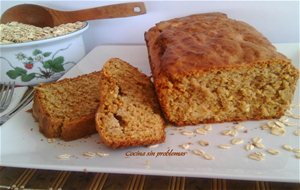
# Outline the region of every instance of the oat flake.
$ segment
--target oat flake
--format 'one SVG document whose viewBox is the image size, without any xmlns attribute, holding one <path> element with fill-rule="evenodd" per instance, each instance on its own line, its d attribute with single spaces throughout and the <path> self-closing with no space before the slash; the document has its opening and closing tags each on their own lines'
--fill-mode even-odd
<svg viewBox="0 0 300 190">
<path fill-rule="evenodd" d="M 209 142 L 208 141 L 200 140 L 198 143 L 202 146 L 208 146 L 209 144 Z"/>
<path fill-rule="evenodd" d="M 265 159 L 265 154 L 261 152 L 255 152 L 248 155 L 249 158 L 257 161 L 261 161 Z"/>
<path fill-rule="evenodd" d="M 205 154 L 205 153 L 206 152 L 200 149 L 195 149 L 192 151 L 195 155 L 202 156 Z"/>
<path fill-rule="evenodd" d="M 203 135 L 207 134 L 207 130 L 206 130 L 203 128 L 197 128 L 196 131 L 196 133 Z"/>
<path fill-rule="evenodd" d="M 268 151 L 267 152 L 273 155 L 275 155 L 279 154 L 279 151 L 275 149 L 271 148 L 270 148 L 266 150 Z"/>
<path fill-rule="evenodd" d="M 254 146 L 257 148 L 261 149 L 265 148 L 264 144 L 260 143 L 254 143 Z"/>
<path fill-rule="evenodd" d="M 281 128 L 285 128 L 285 124 L 279 121 L 275 121 L 274 123 Z"/>
<path fill-rule="evenodd" d="M 96 156 L 96 153 L 92 152 L 85 152 L 81 155 L 88 157 L 91 157 L 89 158 L 94 157 Z"/>
<path fill-rule="evenodd" d="M 190 143 L 185 143 L 181 145 L 179 145 L 179 146 L 184 149 L 189 149 L 190 145 Z"/>
<path fill-rule="evenodd" d="M 204 124 L 204 129 L 208 131 L 211 131 L 212 129 L 212 125 L 208 124 L 206 124 L 205 126 Z"/>
<path fill-rule="evenodd" d="M 203 156 L 204 159 L 209 160 L 213 160 L 216 158 L 214 156 L 207 153 L 204 153 Z"/>
<path fill-rule="evenodd" d="M 187 136 L 193 136 L 195 134 L 191 131 L 182 131 L 181 134 Z"/>
<path fill-rule="evenodd" d="M 231 144 L 235 145 L 240 144 L 241 144 L 245 141 L 243 139 L 239 138 L 234 138 L 231 140 Z"/>
<path fill-rule="evenodd" d="M 236 132 L 238 131 L 234 129 L 232 130 L 223 130 L 221 133 L 226 136 L 235 136 L 239 133 Z"/>
<path fill-rule="evenodd" d="M 54 143 L 56 140 L 53 138 L 48 138 L 47 141 L 49 143 Z"/>
<path fill-rule="evenodd" d="M 101 157 L 105 157 L 110 155 L 107 153 L 101 152 L 97 152 L 96 154 Z"/>
<path fill-rule="evenodd" d="M 300 148 L 293 148 L 293 152 L 296 153 L 300 153 Z"/>
<path fill-rule="evenodd" d="M 258 137 L 255 137 L 250 140 L 254 143 L 261 143 L 262 142 L 262 138 Z"/>
<path fill-rule="evenodd" d="M 71 156 L 70 154 L 60 154 L 62 155 L 58 155 L 57 158 L 61 160 L 69 160 Z"/>
<path fill-rule="evenodd" d="M 282 117 L 278 120 L 283 123 L 290 121 L 289 120 L 289 119 L 285 117 Z"/>
<path fill-rule="evenodd" d="M 240 124 L 236 125 L 233 127 L 233 128 L 237 130 L 244 130 L 246 128 Z"/>
<path fill-rule="evenodd" d="M 155 144 L 147 146 L 149 148 L 156 148 L 160 145 L 158 144 Z"/>
<path fill-rule="evenodd" d="M 296 136 L 300 136 L 300 129 L 296 130 L 292 133 Z"/>
<path fill-rule="evenodd" d="M 271 129 L 271 134 L 278 136 L 281 136 L 285 134 L 285 129 L 284 128 L 274 127 Z"/>
<path fill-rule="evenodd" d="M 245 148 L 247 151 L 252 150 L 254 149 L 254 145 L 250 143 L 249 143 L 245 145 Z"/>
<path fill-rule="evenodd" d="M 230 149 L 232 147 L 228 144 L 221 144 L 217 146 L 220 148 L 223 149 Z"/>
<path fill-rule="evenodd" d="M 293 151 L 293 149 L 290 145 L 286 144 L 282 146 L 282 148 L 288 151 Z"/>
</svg>

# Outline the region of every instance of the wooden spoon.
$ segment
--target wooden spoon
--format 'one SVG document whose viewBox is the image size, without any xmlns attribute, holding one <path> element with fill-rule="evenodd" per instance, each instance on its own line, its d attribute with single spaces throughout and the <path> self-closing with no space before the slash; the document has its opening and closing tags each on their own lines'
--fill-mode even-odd
<svg viewBox="0 0 300 190">
<path fill-rule="evenodd" d="M 131 3 L 127 3 L 117 4 L 99 7 L 93 8 L 74 11 L 62 11 L 56 10 L 41 6 L 32 4 L 22 4 L 12 7 L 5 11 L 1 17 L 0 22 L 5 24 L 9 22 L 16 21 L 21 23 L 28 24 L 40 27 L 44 27 L 48 26 L 51 27 L 66 23 L 70 23 L 78 21 L 83 21 L 99 19 L 114 18 L 134 16 L 140 15 L 146 13 L 145 5 L 141 2 L 133 2 Z"/>
</svg>

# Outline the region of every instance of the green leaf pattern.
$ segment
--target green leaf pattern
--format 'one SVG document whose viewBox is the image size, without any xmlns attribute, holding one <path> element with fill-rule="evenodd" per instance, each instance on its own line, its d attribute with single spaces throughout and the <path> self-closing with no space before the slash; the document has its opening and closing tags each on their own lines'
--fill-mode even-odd
<svg viewBox="0 0 300 190">
<path fill-rule="evenodd" d="M 42 53 L 42 51 L 38 49 L 35 49 L 32 54 L 35 56 Z"/>
<path fill-rule="evenodd" d="M 59 56 L 55 57 L 58 52 L 64 50 L 69 49 L 67 48 L 63 48 L 65 49 L 58 50 L 56 53 L 52 54 L 52 52 L 43 52 L 39 49 L 36 49 L 33 51 L 31 57 L 30 55 L 28 56 L 23 53 L 20 53 L 16 54 L 16 58 L 23 63 L 24 67 L 25 68 L 18 67 L 14 67 L 10 70 L 6 72 L 7 76 L 12 79 L 17 79 L 19 76 L 23 82 L 28 82 L 35 78 L 50 78 L 53 74 L 66 71 L 65 70 L 64 65 L 65 60 L 63 56 Z M 41 67 L 43 68 L 39 67 L 40 73 L 34 73 L 36 72 L 28 73 L 32 67 L 35 63 L 39 63 L 43 66 Z M 51 59 L 50 55 L 53 55 Z"/>
</svg>

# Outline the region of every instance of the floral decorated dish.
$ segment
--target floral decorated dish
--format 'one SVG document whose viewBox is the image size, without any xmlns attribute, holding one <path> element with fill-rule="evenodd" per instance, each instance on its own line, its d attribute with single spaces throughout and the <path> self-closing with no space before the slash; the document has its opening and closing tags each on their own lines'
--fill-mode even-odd
<svg viewBox="0 0 300 190">
<path fill-rule="evenodd" d="M 63 35 L 46 39 L 32 41 L 19 43 L 3 44 L 0 45 L 0 83 L 11 81 L 15 81 L 17 85 L 25 86 L 30 85 L 30 86 L 42 83 L 54 81 L 58 79 L 67 71 L 85 56 L 86 52 L 82 34 L 88 27 L 88 23 L 84 23 L 86 24 L 80 29 L 70 33 Z"/>
</svg>

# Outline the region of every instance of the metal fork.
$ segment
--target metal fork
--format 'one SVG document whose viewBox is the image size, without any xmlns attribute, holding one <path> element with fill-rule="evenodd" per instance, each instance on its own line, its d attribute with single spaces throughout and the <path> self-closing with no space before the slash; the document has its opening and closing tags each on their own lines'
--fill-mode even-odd
<svg viewBox="0 0 300 190">
<path fill-rule="evenodd" d="M 31 89 L 22 100 L 18 103 L 16 107 L 11 110 L 11 111 L 4 115 L 0 117 L 0 127 L 3 124 L 17 113 L 18 111 L 19 110 L 23 108 L 29 103 L 30 103 L 33 98 L 34 94 L 34 89 Z"/>
<path fill-rule="evenodd" d="M 7 109 L 9 105 L 11 102 L 14 91 L 15 86 L 15 82 L 10 82 L 2 84 L 2 87 L 0 93 L 0 113 Z"/>
</svg>

